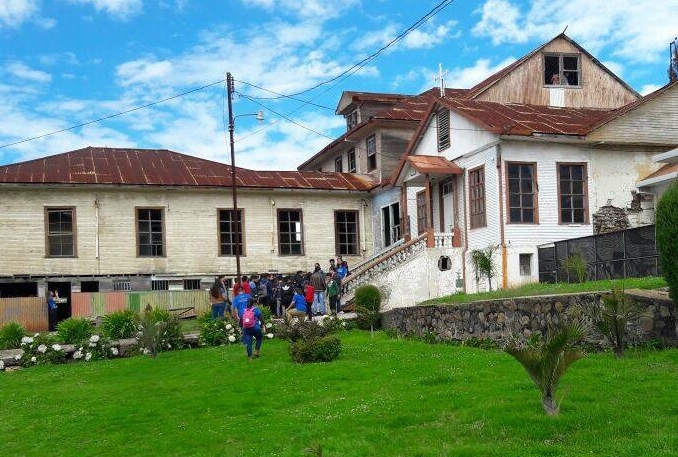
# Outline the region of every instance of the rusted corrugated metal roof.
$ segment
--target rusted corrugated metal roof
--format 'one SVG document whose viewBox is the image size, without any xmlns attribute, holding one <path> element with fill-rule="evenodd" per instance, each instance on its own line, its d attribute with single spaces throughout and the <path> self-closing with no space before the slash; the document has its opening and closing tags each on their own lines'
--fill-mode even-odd
<svg viewBox="0 0 678 457">
<path fill-rule="evenodd" d="M 507 104 L 467 99 L 440 99 L 439 103 L 483 126 L 489 131 L 500 134 L 530 136 L 535 134 L 586 135 L 596 123 L 607 116 L 610 110 L 583 108 L 571 108 L 516 104 Z"/>
<path fill-rule="evenodd" d="M 454 163 L 444 157 L 440 156 L 416 155 L 405 156 L 407 161 L 419 174 L 462 174 L 464 170 Z"/>
<path fill-rule="evenodd" d="M 167 150 L 108 148 L 87 147 L 82 149 L 15 164 L 0 167 L 0 183 L 43 184 L 81 184 L 216 187 L 231 186 L 231 166 Z M 343 173 L 284 171 L 257 171 L 236 167 L 236 183 L 238 187 L 253 188 L 276 188 L 368 191 L 379 184 L 368 176 Z"/>
</svg>

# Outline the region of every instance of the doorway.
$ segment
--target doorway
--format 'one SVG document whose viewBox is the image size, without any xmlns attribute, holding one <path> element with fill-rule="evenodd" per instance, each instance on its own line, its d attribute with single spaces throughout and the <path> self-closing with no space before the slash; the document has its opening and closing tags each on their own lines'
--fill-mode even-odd
<svg viewBox="0 0 678 457">
<path fill-rule="evenodd" d="M 441 201 L 441 226 L 440 231 L 443 233 L 452 233 L 454 230 L 454 204 L 453 183 L 451 180 L 440 184 Z"/>
<path fill-rule="evenodd" d="M 57 291 L 60 300 L 57 303 L 57 323 L 63 320 L 70 318 L 72 313 L 71 304 L 71 282 L 53 282 L 51 281 L 47 283 L 47 289 L 46 294 L 49 294 L 49 291 Z"/>
<path fill-rule="evenodd" d="M 401 236 L 400 219 L 400 212 L 399 203 L 397 202 L 388 206 L 382 207 L 382 236 L 384 249 L 399 240 Z"/>
</svg>

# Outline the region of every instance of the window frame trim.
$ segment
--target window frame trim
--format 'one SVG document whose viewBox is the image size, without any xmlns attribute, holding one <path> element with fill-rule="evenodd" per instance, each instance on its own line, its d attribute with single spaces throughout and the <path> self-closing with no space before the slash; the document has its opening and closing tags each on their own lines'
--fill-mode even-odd
<svg viewBox="0 0 678 457">
<path fill-rule="evenodd" d="M 542 52 L 542 73 L 544 78 L 543 83 L 544 87 L 549 88 L 573 88 L 578 89 L 583 87 L 582 80 L 582 53 L 554 52 Z M 559 78 L 563 76 L 565 71 L 573 71 L 571 70 L 565 70 L 563 58 L 566 57 L 577 57 L 577 68 L 576 72 L 578 76 L 578 84 L 574 85 L 566 84 L 548 84 L 546 77 L 546 63 L 545 61 L 547 56 L 550 57 L 558 57 L 559 62 L 558 66 Z"/>
<path fill-rule="evenodd" d="M 590 225 L 589 210 L 588 174 L 588 162 L 556 162 L 556 174 L 558 209 L 558 224 L 566 226 L 569 225 Z M 583 188 L 584 206 L 584 222 L 562 222 L 561 191 L 560 172 L 560 168 L 562 165 L 567 166 L 583 166 L 584 170 Z"/>
<path fill-rule="evenodd" d="M 347 172 L 350 173 L 357 173 L 357 165 L 355 148 L 352 148 L 347 151 Z M 351 168 L 351 155 L 353 159 L 353 168 Z"/>
<path fill-rule="evenodd" d="M 303 208 L 277 208 L 276 213 L 276 220 L 277 242 L 278 245 L 277 248 L 278 255 L 282 257 L 298 257 L 305 256 L 305 234 L 303 218 Z M 295 211 L 299 213 L 299 222 L 301 230 L 300 253 L 298 254 L 284 254 L 281 252 L 280 231 L 280 213 L 283 211 Z"/>
<path fill-rule="evenodd" d="M 377 146 L 377 139 L 376 134 L 372 134 L 367 136 L 365 140 L 366 156 L 367 168 L 368 173 L 378 169 Z M 374 140 L 374 151 L 370 154 L 369 143 L 371 139 Z M 371 167 L 370 164 L 371 157 L 374 157 L 374 167 Z"/>
<path fill-rule="evenodd" d="M 167 251 L 166 224 L 165 207 L 149 206 L 135 206 L 134 209 L 135 218 L 136 258 L 168 258 Z M 161 210 L 162 239 L 163 255 L 140 255 L 140 253 L 139 210 Z"/>
<path fill-rule="evenodd" d="M 334 209 L 334 224 L 335 246 L 335 255 L 350 256 L 359 256 L 361 251 L 360 238 L 360 224 L 359 211 L 355 209 Z M 338 213 L 352 213 L 355 215 L 356 241 L 356 254 L 345 253 L 341 253 L 339 247 L 340 245 L 339 240 L 339 236 L 337 216 Z"/>
<path fill-rule="evenodd" d="M 218 257 L 231 258 L 236 257 L 235 253 L 233 254 L 222 254 L 221 247 L 221 237 L 220 222 L 221 224 L 220 213 L 222 211 L 233 211 L 233 207 L 229 208 L 217 208 L 217 243 Z M 241 219 L 240 223 L 241 227 L 241 231 L 240 233 L 242 240 L 242 251 L 239 257 L 247 257 L 246 249 L 247 243 L 246 244 L 245 213 L 245 208 L 240 207 L 236 209 L 241 213 Z"/>
<path fill-rule="evenodd" d="M 470 230 L 485 228 L 487 227 L 487 197 L 486 180 L 485 165 L 483 164 L 468 170 L 469 194 L 469 226 Z M 471 174 L 482 171 L 483 180 L 482 181 L 483 194 L 482 198 L 483 204 L 483 225 L 474 225 L 473 219 L 472 204 L 474 200 L 472 197 L 472 193 Z"/>
<path fill-rule="evenodd" d="M 52 258 L 56 259 L 61 258 L 78 258 L 77 239 L 77 231 L 76 206 L 44 206 L 44 213 L 45 247 L 45 258 Z M 72 223 L 72 230 L 71 232 L 73 248 L 73 254 L 69 255 L 51 255 L 50 250 L 49 213 L 51 211 L 71 211 Z"/>
<path fill-rule="evenodd" d="M 537 161 L 505 161 L 505 181 L 504 185 L 505 195 L 506 219 L 506 224 L 527 225 L 539 225 L 539 197 L 538 174 Z M 510 206 L 509 179 L 509 165 L 531 165 L 533 168 L 532 180 L 533 186 L 533 205 L 532 207 L 534 216 L 532 222 L 516 221 L 511 221 Z"/>
</svg>

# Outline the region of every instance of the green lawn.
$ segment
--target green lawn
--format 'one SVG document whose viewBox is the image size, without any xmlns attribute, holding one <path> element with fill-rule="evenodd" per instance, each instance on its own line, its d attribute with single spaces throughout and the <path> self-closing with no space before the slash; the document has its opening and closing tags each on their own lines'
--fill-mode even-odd
<svg viewBox="0 0 678 457">
<path fill-rule="evenodd" d="M 631 351 L 625 359 L 617 360 L 609 353 L 592 354 L 572 366 L 563 379 L 559 396 L 566 392 L 559 417 L 549 418 L 542 412 L 539 394 L 520 365 L 504 352 L 387 338 L 383 333 L 342 332 L 343 352 L 337 361 L 327 364 L 296 365 L 290 362 L 285 341 L 265 341 L 261 359 L 247 362 L 242 346 L 186 350 L 160 354 L 156 360 L 144 357 L 31 368 L 0 374 L 0 448 L 3 456 L 302 456 L 310 445 L 321 443 L 324 456 L 678 456 L 678 350 L 652 351 Z"/>
<path fill-rule="evenodd" d="M 647 277 L 643 278 L 629 278 L 622 280 L 610 280 L 590 281 L 583 283 L 558 283 L 554 284 L 544 283 L 534 283 L 510 289 L 470 294 L 461 293 L 433 299 L 420 303 L 424 305 L 433 304 L 443 304 L 466 303 L 474 301 L 542 295 L 562 294 L 586 292 L 608 291 L 613 287 L 624 289 L 656 289 L 668 286 L 666 282 L 662 277 Z"/>
</svg>

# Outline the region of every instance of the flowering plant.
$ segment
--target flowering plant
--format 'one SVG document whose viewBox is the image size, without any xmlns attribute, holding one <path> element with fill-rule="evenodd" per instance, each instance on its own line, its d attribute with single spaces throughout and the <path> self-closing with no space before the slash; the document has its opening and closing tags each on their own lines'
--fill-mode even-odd
<svg viewBox="0 0 678 457">
<path fill-rule="evenodd" d="M 72 356 L 74 360 L 83 360 L 88 361 L 106 359 L 116 357 L 119 353 L 118 349 L 111 346 L 110 340 L 97 334 L 93 334 L 74 352 Z"/>
<path fill-rule="evenodd" d="M 21 341 L 22 354 L 14 356 L 21 366 L 26 367 L 36 365 L 40 365 L 62 363 L 65 361 L 65 351 L 58 343 L 54 343 L 49 337 L 37 333 L 32 336 L 24 336 Z"/>
<path fill-rule="evenodd" d="M 224 318 L 212 319 L 211 313 L 205 313 L 199 318 L 200 330 L 200 346 L 217 346 L 227 344 L 233 344 L 241 340 L 241 331 L 237 323 L 229 316 Z"/>
</svg>

